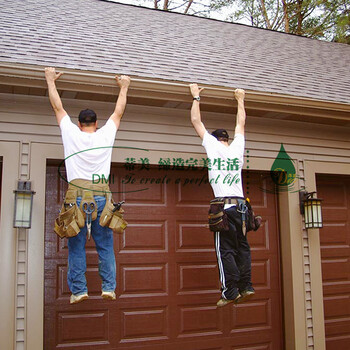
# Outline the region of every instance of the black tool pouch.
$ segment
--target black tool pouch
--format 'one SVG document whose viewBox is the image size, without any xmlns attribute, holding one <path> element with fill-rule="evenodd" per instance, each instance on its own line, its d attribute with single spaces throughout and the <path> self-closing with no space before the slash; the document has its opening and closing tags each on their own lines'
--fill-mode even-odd
<svg viewBox="0 0 350 350">
<path fill-rule="evenodd" d="M 256 216 L 248 200 L 247 199 L 246 204 L 248 209 L 246 213 L 246 228 L 247 232 L 252 231 L 257 231 L 261 225 L 262 219 L 262 217 L 260 216 Z"/>
<path fill-rule="evenodd" d="M 210 206 L 208 215 L 209 223 L 209 229 L 214 232 L 228 231 L 229 229 L 228 218 L 224 208 L 225 203 L 224 198 L 216 198 L 210 201 Z"/>
</svg>

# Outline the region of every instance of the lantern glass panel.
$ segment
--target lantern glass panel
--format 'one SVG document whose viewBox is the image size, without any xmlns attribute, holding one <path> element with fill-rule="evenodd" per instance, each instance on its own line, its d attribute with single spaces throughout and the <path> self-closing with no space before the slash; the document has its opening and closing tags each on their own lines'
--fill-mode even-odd
<svg viewBox="0 0 350 350">
<path fill-rule="evenodd" d="M 18 192 L 16 193 L 15 204 L 15 218 L 14 227 L 17 227 L 30 228 L 31 224 L 31 211 L 32 197 L 32 193 L 24 193 Z"/>
<path fill-rule="evenodd" d="M 305 224 L 306 228 L 312 228 L 313 214 L 312 206 L 310 202 L 305 202 Z"/>
<path fill-rule="evenodd" d="M 319 228 L 323 227 L 322 222 L 322 216 L 321 205 L 321 201 L 318 200 L 316 201 L 315 202 L 317 217 L 317 219 L 315 223 L 315 227 Z"/>
</svg>

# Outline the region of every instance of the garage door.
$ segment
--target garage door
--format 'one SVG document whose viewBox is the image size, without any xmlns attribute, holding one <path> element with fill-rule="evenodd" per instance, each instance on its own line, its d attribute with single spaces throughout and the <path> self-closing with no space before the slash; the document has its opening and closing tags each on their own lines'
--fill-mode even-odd
<svg viewBox="0 0 350 350">
<path fill-rule="evenodd" d="M 46 200 L 45 273 L 45 349 L 98 349 L 183 350 L 210 349 L 279 350 L 283 349 L 279 244 L 277 225 L 275 195 L 263 190 L 272 186 L 270 177 L 250 173 L 250 195 L 256 210 L 264 216 L 265 224 L 258 232 L 250 234 L 253 263 L 253 279 L 257 296 L 248 303 L 217 309 L 216 302 L 220 296 L 213 236 L 205 226 L 209 201 L 212 197 L 211 187 L 202 180 L 207 178 L 205 170 L 180 171 L 176 170 L 166 172 L 157 168 L 130 171 L 120 166 L 112 166 L 111 177 L 115 200 L 125 200 L 126 219 L 130 223 L 124 235 L 115 236 L 115 249 L 117 261 L 117 302 L 105 301 L 100 298 L 100 282 L 98 274 L 98 261 L 93 241 L 87 244 L 87 278 L 90 298 L 86 302 L 70 306 L 69 301 L 70 293 L 67 286 L 67 241 L 57 239 L 52 227 L 67 185 L 58 175 L 57 166 L 47 166 Z"/>
<path fill-rule="evenodd" d="M 327 350 L 350 349 L 350 176 L 337 176 L 321 175 L 317 177 L 317 193 L 319 198 L 323 198 L 323 210 L 324 226 L 320 231 L 323 286 L 325 321 L 326 343 Z"/>
</svg>

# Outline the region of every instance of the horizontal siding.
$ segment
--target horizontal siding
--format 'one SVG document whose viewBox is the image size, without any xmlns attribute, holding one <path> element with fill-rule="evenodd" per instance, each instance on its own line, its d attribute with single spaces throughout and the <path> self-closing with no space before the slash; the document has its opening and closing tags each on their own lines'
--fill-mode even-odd
<svg viewBox="0 0 350 350">
<path fill-rule="evenodd" d="M 251 157 L 264 158 L 275 158 L 279 150 L 281 142 L 283 143 L 289 155 L 294 159 L 310 159 L 322 161 L 330 161 L 349 162 L 350 147 L 349 136 L 350 128 L 254 117 L 248 116 L 246 130 L 246 146 L 251 152 Z M 122 147 L 137 147 L 157 151 L 204 154 L 204 149 L 190 122 L 190 110 L 185 110 L 144 106 L 128 105 L 119 130 L 117 136 L 115 145 Z M 61 144 L 60 131 L 58 127 L 47 97 L 0 94 L 0 136 L 2 140 L 24 140 L 29 143 L 33 141 L 44 143 Z M 72 116 L 76 116 L 82 108 L 88 107 L 94 109 L 98 116 L 103 116 L 100 121 L 101 126 L 113 110 L 115 104 L 92 101 L 82 101 L 65 99 L 64 104 L 65 108 Z M 233 125 L 235 121 L 235 115 L 208 113 L 203 113 L 202 118 L 208 130 L 220 127 L 226 128 L 233 136 Z"/>
</svg>

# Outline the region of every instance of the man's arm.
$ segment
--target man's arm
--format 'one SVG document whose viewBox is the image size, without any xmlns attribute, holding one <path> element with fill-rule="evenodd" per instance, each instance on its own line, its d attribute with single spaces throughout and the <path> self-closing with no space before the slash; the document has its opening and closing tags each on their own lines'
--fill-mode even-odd
<svg viewBox="0 0 350 350">
<path fill-rule="evenodd" d="M 45 67 L 45 76 L 47 83 L 48 87 L 49 99 L 53 109 L 55 113 L 58 124 L 60 124 L 61 121 L 64 116 L 68 114 L 66 112 L 63 108 L 62 102 L 57 90 L 55 82 L 63 73 L 64 72 L 56 73 L 55 68 L 51 67 L 47 67 L 46 69 Z"/>
<path fill-rule="evenodd" d="M 194 125 L 195 130 L 199 136 L 203 139 L 206 129 L 204 125 L 201 120 L 200 109 L 199 104 L 200 102 L 194 99 L 193 102 L 191 110 L 191 120 L 193 127 Z M 204 89 L 199 89 L 197 84 L 190 84 L 189 86 L 193 98 L 198 97 L 200 96 L 200 92 Z"/>
<path fill-rule="evenodd" d="M 234 95 L 236 99 L 238 104 L 237 109 L 236 124 L 235 131 L 235 135 L 236 133 L 244 135 L 245 122 L 246 118 L 246 114 L 244 104 L 245 91 L 242 89 L 236 89 L 234 93 Z"/>
<path fill-rule="evenodd" d="M 115 78 L 120 89 L 119 95 L 116 104 L 115 109 L 113 113 L 110 117 L 110 118 L 115 124 L 117 129 L 119 128 L 120 122 L 124 113 L 127 101 L 127 93 L 130 83 L 130 77 L 122 75 L 123 76 L 116 76 Z"/>
</svg>

